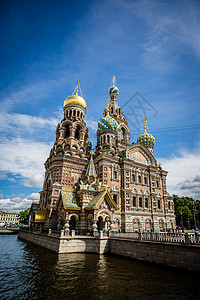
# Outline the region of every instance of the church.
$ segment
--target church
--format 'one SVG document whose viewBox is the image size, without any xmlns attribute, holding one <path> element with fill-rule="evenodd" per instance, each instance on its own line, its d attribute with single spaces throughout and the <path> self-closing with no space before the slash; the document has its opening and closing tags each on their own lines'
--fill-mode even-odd
<svg viewBox="0 0 200 300">
<path fill-rule="evenodd" d="M 56 128 L 56 135 L 55 142 L 45 163 L 45 176 L 43 189 L 40 193 L 39 209 L 32 217 L 32 224 L 37 223 L 45 228 L 63 230 L 67 233 L 74 229 L 78 234 L 92 234 L 100 230 L 106 232 L 110 230 L 117 232 L 149 232 L 172 231 L 175 226 L 174 204 L 173 199 L 167 191 L 166 182 L 167 173 L 156 160 L 153 153 L 155 138 L 147 132 L 145 117 L 143 121 L 144 132 L 134 142 L 130 143 L 130 133 L 128 123 L 123 111 L 118 103 L 119 90 L 115 84 L 115 76 L 113 82 L 108 91 L 110 98 L 105 106 L 102 119 L 98 122 L 96 149 L 92 149 L 92 145 L 89 139 L 89 131 L 85 122 L 87 103 L 79 93 L 79 81 L 78 79 L 74 93 L 64 101 L 64 114 L 63 118 Z"/>
</svg>

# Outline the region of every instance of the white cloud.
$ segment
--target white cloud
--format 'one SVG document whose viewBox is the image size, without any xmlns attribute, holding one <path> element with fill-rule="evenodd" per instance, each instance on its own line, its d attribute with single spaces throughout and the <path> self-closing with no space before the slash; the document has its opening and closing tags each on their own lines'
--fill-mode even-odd
<svg viewBox="0 0 200 300">
<path fill-rule="evenodd" d="M 19 197 L 14 197 L 16 198 L 12 198 L 0 199 L 0 210 L 2 210 L 19 211 L 24 210 L 30 207 L 32 203 L 32 200 L 25 198 L 24 199 Z"/>
<path fill-rule="evenodd" d="M 50 144 L 39 142 L 33 142 L 26 140 L 18 139 L 14 139 L 4 146 L 0 147 L 0 163 L 1 169 L 5 174 L 9 174 L 11 180 L 12 176 L 16 176 L 16 179 L 25 185 L 30 187 L 33 186 L 41 188 L 43 183 L 44 163 L 47 158 L 51 148 Z"/>
<path fill-rule="evenodd" d="M 25 114 L 9 113 L 5 112 L 1 112 L 0 115 L 0 130 L 1 134 L 8 135 L 15 134 L 15 136 L 19 136 L 28 133 L 30 136 L 30 133 L 34 133 L 34 130 L 44 128 L 48 128 L 55 129 L 58 123 L 58 119 L 56 118 L 50 118 L 46 119 L 41 117 L 33 116 Z"/>
<path fill-rule="evenodd" d="M 159 159 L 163 165 L 163 168 L 169 171 L 168 177 L 167 178 L 167 182 L 168 190 L 170 194 L 177 194 L 180 196 L 187 196 L 196 198 L 200 198 L 200 185 L 199 181 L 200 175 L 200 149 L 192 152 L 181 150 L 179 156 L 174 156 L 168 159 Z"/>
</svg>

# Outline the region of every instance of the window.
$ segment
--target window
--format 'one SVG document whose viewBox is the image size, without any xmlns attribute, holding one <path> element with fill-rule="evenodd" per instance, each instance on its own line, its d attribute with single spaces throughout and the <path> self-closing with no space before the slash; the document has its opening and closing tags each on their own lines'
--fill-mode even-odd
<svg viewBox="0 0 200 300">
<path fill-rule="evenodd" d="M 113 179 L 115 179 L 116 181 L 117 177 L 117 172 L 115 171 L 113 171 Z"/>
<path fill-rule="evenodd" d="M 159 181 L 157 179 L 156 183 L 156 187 L 159 187 Z"/>
<path fill-rule="evenodd" d="M 133 196 L 133 206 L 136 207 L 136 198 L 137 197 Z"/>
<path fill-rule="evenodd" d="M 139 174 L 138 179 L 138 183 L 141 183 L 141 176 Z"/>
<path fill-rule="evenodd" d="M 171 209 L 170 204 L 170 202 L 168 202 L 168 209 L 170 210 Z"/>
<path fill-rule="evenodd" d="M 148 198 L 145 198 L 145 207 L 148 208 Z"/>
<path fill-rule="evenodd" d="M 144 177 L 144 184 L 147 184 L 147 177 Z"/>
<path fill-rule="evenodd" d="M 117 204 L 117 195 L 113 195 L 113 199 L 116 204 Z"/>
<path fill-rule="evenodd" d="M 132 182 L 135 182 L 135 176 L 136 175 L 132 174 Z"/>
<path fill-rule="evenodd" d="M 139 201 L 139 207 L 142 207 L 142 198 L 140 196 Z"/>
<path fill-rule="evenodd" d="M 107 139 L 107 143 L 111 142 L 110 141 L 110 136 L 108 134 Z"/>
<path fill-rule="evenodd" d="M 158 209 L 161 209 L 161 200 L 158 200 Z"/>
<path fill-rule="evenodd" d="M 65 128 L 65 137 L 68 138 L 70 134 L 69 126 L 68 124 Z"/>
<path fill-rule="evenodd" d="M 125 139 L 125 130 L 126 129 L 122 128 L 120 133 L 121 141 L 124 141 Z"/>
</svg>

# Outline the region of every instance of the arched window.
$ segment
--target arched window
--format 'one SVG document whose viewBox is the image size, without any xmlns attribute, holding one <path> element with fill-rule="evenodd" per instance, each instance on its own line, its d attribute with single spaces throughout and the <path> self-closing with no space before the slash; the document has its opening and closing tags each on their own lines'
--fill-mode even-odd
<svg viewBox="0 0 200 300">
<path fill-rule="evenodd" d="M 76 116 L 76 110 L 73 111 L 73 116 Z"/>
<path fill-rule="evenodd" d="M 77 113 L 77 117 L 79 117 L 80 112 L 78 110 Z"/>
<path fill-rule="evenodd" d="M 103 138 L 103 142 L 105 145 L 106 141 L 106 136 L 104 134 Z"/>
<path fill-rule="evenodd" d="M 65 130 L 65 137 L 68 138 L 70 134 L 69 125 L 66 125 Z"/>
<path fill-rule="evenodd" d="M 69 111 L 69 116 L 72 116 L 72 110 Z"/>
<path fill-rule="evenodd" d="M 107 140 L 108 144 L 110 141 L 110 137 L 111 136 L 107 135 Z"/>
<path fill-rule="evenodd" d="M 126 129 L 122 128 L 120 133 L 121 139 L 121 141 L 124 141 L 125 139 L 125 130 Z"/>
<path fill-rule="evenodd" d="M 78 141 L 79 138 L 80 126 L 77 126 L 75 133 L 75 139 L 77 139 Z"/>
</svg>

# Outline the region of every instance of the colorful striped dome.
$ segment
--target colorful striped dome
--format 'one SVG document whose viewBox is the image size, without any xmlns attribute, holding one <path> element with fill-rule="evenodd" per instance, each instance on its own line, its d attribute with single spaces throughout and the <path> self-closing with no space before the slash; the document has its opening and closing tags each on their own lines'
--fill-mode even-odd
<svg viewBox="0 0 200 300">
<path fill-rule="evenodd" d="M 114 94 L 118 95 L 119 93 L 119 89 L 115 86 L 111 86 L 108 91 L 109 95 Z"/>
<path fill-rule="evenodd" d="M 108 115 L 102 118 L 101 119 L 98 123 L 98 129 L 101 130 L 110 129 L 114 131 L 117 131 L 118 127 L 118 122 L 113 118 Z"/>
<path fill-rule="evenodd" d="M 138 137 L 137 142 L 138 143 L 140 143 L 146 146 L 150 146 L 154 147 L 155 142 L 155 138 L 150 134 L 145 131 L 145 132 Z"/>
</svg>

